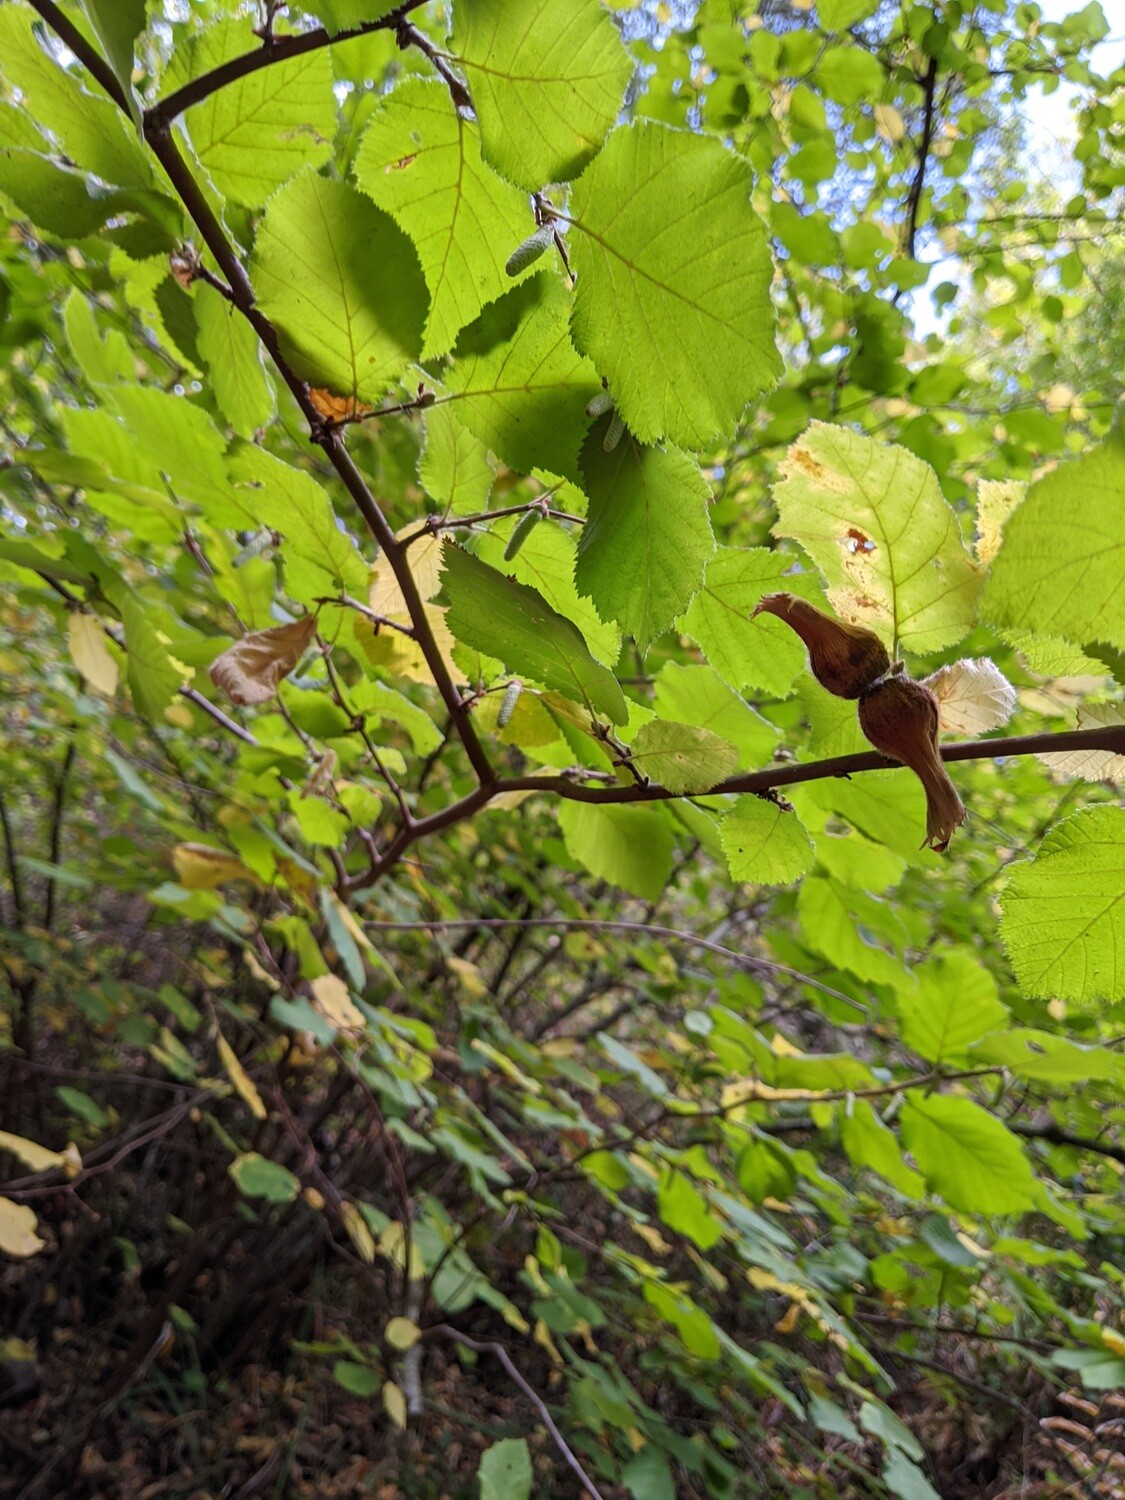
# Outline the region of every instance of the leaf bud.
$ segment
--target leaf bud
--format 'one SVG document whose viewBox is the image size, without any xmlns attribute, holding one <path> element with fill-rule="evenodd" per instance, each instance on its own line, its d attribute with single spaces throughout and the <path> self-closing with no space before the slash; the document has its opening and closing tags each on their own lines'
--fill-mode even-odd
<svg viewBox="0 0 1125 1500">
<path fill-rule="evenodd" d="M 870 743 L 881 753 L 910 767 L 923 783 L 927 805 L 927 833 L 924 843 L 943 853 L 957 827 L 966 821 L 966 811 L 942 763 L 939 751 L 939 704 L 930 688 L 903 675 L 890 675 L 875 683 L 861 695 L 858 706 L 859 724 Z"/>
<path fill-rule="evenodd" d="M 857 699 L 869 686 L 891 670 L 891 660 L 884 644 L 874 632 L 836 619 L 798 597 L 788 593 L 775 593 L 762 598 L 753 611 L 752 618 L 762 613 L 769 613 L 784 621 L 801 637 L 808 650 L 811 671 L 819 683 L 832 694 L 847 699 Z"/>
<path fill-rule="evenodd" d="M 539 259 L 553 242 L 554 234 L 553 224 L 549 222 L 540 226 L 511 253 L 505 267 L 506 274 L 510 277 L 515 277 Z"/>
</svg>

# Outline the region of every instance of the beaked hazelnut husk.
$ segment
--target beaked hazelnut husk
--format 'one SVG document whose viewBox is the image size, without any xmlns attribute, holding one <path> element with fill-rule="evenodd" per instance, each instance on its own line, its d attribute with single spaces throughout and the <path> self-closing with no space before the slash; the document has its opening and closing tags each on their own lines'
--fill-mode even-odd
<svg viewBox="0 0 1125 1500">
<path fill-rule="evenodd" d="M 811 671 L 819 683 L 832 694 L 854 701 L 873 683 L 890 670 L 891 662 L 885 645 L 873 631 L 835 619 L 797 596 L 782 592 L 765 596 L 754 609 L 753 616 L 769 613 L 784 621 L 801 637 L 808 651 Z"/>
<path fill-rule="evenodd" d="M 934 693 L 926 686 L 903 675 L 890 675 L 872 685 L 860 698 L 858 712 L 860 725 L 869 742 L 881 753 L 910 767 L 923 783 L 927 804 L 927 836 L 923 844 L 943 853 L 956 829 L 966 821 L 965 809 L 945 769 L 939 753 L 939 705 Z"/>
</svg>

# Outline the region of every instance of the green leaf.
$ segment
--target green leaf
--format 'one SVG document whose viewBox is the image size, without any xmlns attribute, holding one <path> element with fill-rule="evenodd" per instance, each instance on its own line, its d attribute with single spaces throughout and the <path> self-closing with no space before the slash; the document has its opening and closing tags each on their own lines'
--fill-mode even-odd
<svg viewBox="0 0 1125 1500">
<path fill-rule="evenodd" d="M 580 592 L 591 597 L 602 618 L 616 620 L 642 651 L 686 609 L 703 579 L 704 566 L 715 550 L 708 514 L 709 489 L 694 461 L 682 452 L 642 446 L 628 438 L 608 454 L 603 447 L 600 423 L 586 440 L 580 459 L 583 484 L 590 505 L 579 544 L 575 579 Z"/>
<path fill-rule="evenodd" d="M 970 1053 L 973 1062 L 1000 1064 L 1020 1077 L 1061 1085 L 1105 1079 L 1125 1088 L 1125 1057 L 1107 1047 L 1083 1046 L 1049 1032 L 1030 1028 L 1017 1028 L 985 1036 L 972 1046 Z"/>
<path fill-rule="evenodd" d="M 482 1455 L 478 1472 L 481 1500 L 527 1500 L 531 1493 L 533 1474 L 529 1449 L 525 1439 L 505 1439 L 491 1445 Z"/>
<path fill-rule="evenodd" d="M 370 1367 L 346 1360 L 337 1360 L 333 1367 L 333 1377 L 338 1384 L 350 1393 L 362 1397 L 368 1397 L 379 1391 L 382 1385 L 382 1376 Z"/>
<path fill-rule="evenodd" d="M 901 1137 L 933 1191 L 940 1193 L 952 1208 L 971 1214 L 1015 1214 L 1031 1208 L 1035 1201 L 1035 1180 L 1018 1138 L 996 1118 L 970 1099 L 943 1095 L 909 1095 L 901 1114 Z"/>
<path fill-rule="evenodd" d="M 924 1189 L 923 1177 L 905 1164 L 896 1136 L 882 1121 L 867 1099 L 854 1099 L 848 1109 L 843 1106 L 840 1126 L 841 1142 L 849 1158 L 856 1166 L 874 1171 L 902 1193 L 911 1198 L 921 1197 Z"/>
<path fill-rule="evenodd" d="M 481 511 L 486 507 L 495 476 L 484 443 L 459 421 L 451 404 L 433 406 L 425 414 L 425 445 L 419 461 L 419 479 L 428 496 L 439 505 L 446 506 L 453 514 L 466 515 Z"/>
<path fill-rule="evenodd" d="M 617 662 L 621 646 L 621 631 L 614 622 L 603 623 L 590 600 L 580 596 L 575 585 L 576 544 L 571 534 L 554 521 L 539 522 L 514 559 L 504 561 L 501 544 L 506 528 L 514 525 L 509 521 L 501 523 L 480 545 L 479 556 L 518 581 L 535 589 L 557 612 L 573 622 L 581 632 L 595 658 L 611 668 Z"/>
<path fill-rule="evenodd" d="M 1032 485 L 1025 499 L 1006 520 L 1000 550 L 993 562 L 983 601 L 984 614 L 996 624 L 1080 644 L 1097 641 L 1125 650 L 1125 424 L 1120 423 L 1103 444 L 1076 461 L 1061 464 Z"/>
<path fill-rule="evenodd" d="M 918 1440 L 902 1420 L 880 1401 L 870 1398 L 862 1402 L 859 1413 L 859 1424 L 863 1430 L 874 1435 L 891 1448 L 899 1451 L 912 1459 L 921 1460 L 925 1453 Z"/>
<path fill-rule="evenodd" d="M 8 78 L 18 86 L 26 112 L 56 136 L 70 162 L 106 182 L 124 188 L 144 189 L 153 186 L 153 172 L 147 156 L 116 106 L 106 97 L 86 91 L 78 77 L 65 71 L 40 47 L 31 28 L 39 19 L 29 7 L 17 3 L 0 6 L 0 52 Z M 114 0 L 112 8 L 119 9 L 124 23 L 141 0 Z M 95 8 L 108 14 L 111 6 L 104 0 Z M 71 238 L 78 228 L 58 231 Z M 126 82 L 126 92 L 131 94 L 131 84 Z"/>
<path fill-rule="evenodd" d="M 629 747 L 631 760 L 640 772 L 654 782 L 679 795 L 709 791 L 732 774 L 737 763 L 736 747 L 708 729 L 668 721 L 654 720 L 643 725 Z"/>
<path fill-rule="evenodd" d="M 573 320 L 574 339 L 606 377 L 622 417 L 635 436 L 647 444 L 664 437 L 685 447 L 701 448 L 718 434 L 731 434 L 746 404 L 774 385 L 782 369 L 773 338 L 774 321 L 769 292 L 772 269 L 765 228 L 750 205 L 751 175 L 748 165 L 713 137 L 676 131 L 653 121 L 617 129 L 571 192 L 570 257 L 577 276 Z"/>
<path fill-rule="evenodd" d="M 903 1042 L 921 1057 L 938 1065 L 965 1062 L 968 1047 L 990 1032 L 1003 1027 L 1008 1013 L 999 1000 L 995 980 L 975 955 L 964 949 L 951 949 L 917 967 L 918 988 L 913 994 L 901 996 L 899 1004 Z"/>
<path fill-rule="evenodd" d="M 194 288 L 194 307 L 198 331 L 199 351 L 206 365 L 216 405 L 239 436 L 250 439 L 257 430 L 268 425 L 276 415 L 276 398 L 265 373 L 258 338 L 247 321 L 218 291 L 204 282 Z"/>
<path fill-rule="evenodd" d="M 710 1210 L 704 1197 L 685 1174 L 667 1166 L 662 1173 L 657 1187 L 657 1206 L 661 1219 L 672 1230 L 683 1234 L 702 1250 L 706 1251 L 715 1245 L 722 1236 L 722 1226 Z"/>
<path fill-rule="evenodd" d="M 151 721 L 160 722 L 164 710 L 172 700 L 183 683 L 185 674 L 171 658 L 160 636 L 153 615 L 135 595 L 129 593 L 123 598 L 121 610 L 128 656 L 128 684 L 137 710 Z"/>
<path fill-rule="evenodd" d="M 446 380 L 456 417 L 510 467 L 523 474 L 540 468 L 577 481 L 579 452 L 589 424 L 585 405 L 601 388 L 592 364 L 573 349 L 568 328 L 569 297 L 559 278 L 541 271 L 491 305 L 461 336 L 456 349 L 456 361 Z"/>
<path fill-rule="evenodd" d="M 579 629 L 550 606 L 536 590 L 516 582 L 449 542 L 443 549 L 443 590 L 449 605 L 446 622 L 456 638 L 472 648 L 498 658 L 514 673 L 529 677 L 548 689 L 552 689 L 621 725 L 627 718 L 627 706 L 619 684 L 609 670 L 594 660 Z"/>
<path fill-rule="evenodd" d="M 557 814 L 568 852 L 591 873 L 648 900 L 656 900 L 662 892 L 671 874 L 674 841 L 671 824 L 658 809 L 629 806 L 603 805 L 567 800 L 558 807 Z"/>
<path fill-rule="evenodd" d="M 301 8 L 320 19 L 330 34 L 334 35 L 342 31 L 356 29 L 364 25 L 381 19 L 400 4 L 402 0 L 303 0 Z"/>
<path fill-rule="evenodd" d="M 237 1157 L 230 1163 L 228 1170 L 243 1196 L 263 1199 L 271 1203 L 290 1203 L 296 1198 L 300 1190 L 300 1183 L 297 1177 L 285 1167 L 266 1158 L 255 1152 L 248 1152 Z"/>
<path fill-rule="evenodd" d="M 883 936 L 884 929 L 899 927 L 893 909 L 871 896 L 841 887 L 836 881 L 810 875 L 803 882 L 798 895 L 798 913 L 806 942 L 833 964 L 868 982 L 887 985 L 900 994 L 913 986 L 913 978 L 891 948 L 891 940 Z M 905 940 L 905 933 L 896 933 L 897 937 Z"/>
<path fill-rule="evenodd" d="M 783 481 L 773 489 L 779 515 L 776 534 L 797 539 L 824 573 L 832 605 L 843 618 L 865 626 L 910 651 L 927 654 L 958 642 L 973 626 L 982 576 L 963 545 L 958 519 L 943 496 L 934 470 L 903 448 L 883 445 L 850 429 L 814 422 L 789 452 L 782 467 Z"/>
<path fill-rule="evenodd" d="M 79 171 L 60 165 L 49 157 L 25 148 L 0 146 L 0 192 L 9 198 L 21 214 L 47 233 L 69 241 L 83 238 L 102 228 L 111 217 L 138 209 L 145 210 L 157 196 L 103 186 Z"/>
<path fill-rule="evenodd" d="M 882 892 L 898 883 L 905 870 L 905 861 L 886 846 L 871 841 L 852 830 L 840 834 L 818 833 L 815 842 L 817 859 L 834 878 L 842 883 L 875 893 Z"/>
<path fill-rule="evenodd" d="M 132 83 L 136 37 L 146 28 L 146 0 L 83 0 L 83 6 L 109 63 L 121 87 L 138 132 L 142 131 L 142 110 Z"/>
<path fill-rule="evenodd" d="M 612 21 L 596 0 L 455 0 L 452 44 L 467 77 L 481 129 L 485 158 L 515 185 L 531 190 L 573 178 L 599 149 L 620 108 L 634 67 Z"/>
<path fill-rule="evenodd" d="M 281 550 L 285 566 L 286 588 L 291 597 L 308 605 L 317 597 L 342 591 L 354 597 L 366 597 L 368 567 L 351 536 L 340 527 L 328 495 L 312 475 L 281 461 L 256 444 L 237 447 L 227 466 L 244 518 L 237 523 L 251 530 L 265 525 L 280 532 L 287 539 Z"/>
<path fill-rule="evenodd" d="M 117 329 L 109 329 L 103 337 L 90 300 L 77 288 L 68 297 L 63 311 L 68 343 L 86 378 L 95 386 L 134 381 L 136 375 L 136 361 L 123 335 Z"/>
<path fill-rule="evenodd" d="M 817 17 L 820 25 L 825 31 L 834 32 L 844 31 L 875 13 L 878 7 L 878 0 L 817 0 Z"/>
<path fill-rule="evenodd" d="M 484 306 L 512 288 L 504 265 L 514 246 L 527 235 L 530 218 L 526 195 L 496 175 L 482 159 L 478 130 L 456 110 L 445 83 L 416 78 L 403 81 L 380 105 L 363 138 L 353 171 L 361 188 L 409 234 L 417 250 L 431 298 L 422 355 L 444 354 L 453 344 L 459 331 L 478 316 Z"/>
<path fill-rule="evenodd" d="M 278 326 L 298 374 L 342 396 L 376 401 L 419 355 L 427 296 L 413 245 L 392 220 L 355 188 L 305 170 L 271 198 L 255 244 L 252 276 L 263 312 Z"/>
<path fill-rule="evenodd" d="M 827 98 L 842 104 L 854 104 L 862 100 L 877 100 L 886 78 L 882 63 L 863 46 L 847 44 L 828 47 L 820 58 L 815 75 Z"/>
<path fill-rule="evenodd" d="M 622 1470 L 621 1481 L 634 1500 L 676 1500 L 676 1489 L 671 1469 L 666 1455 L 649 1442 Z"/>
<path fill-rule="evenodd" d="M 740 549 L 720 547 L 707 566 L 703 582 L 680 626 L 697 642 L 720 677 L 734 689 L 759 688 L 771 696 L 786 697 L 798 672 L 807 664 L 803 644 L 786 625 L 769 615 L 751 619 L 753 608 L 765 594 L 783 589 L 823 605 L 823 596 L 811 578 L 789 573 L 795 561 L 788 554 L 763 548 Z"/>
<path fill-rule="evenodd" d="M 734 746 L 738 754 L 738 764 L 745 768 L 757 768 L 769 760 L 781 732 L 757 713 L 728 686 L 711 667 L 670 661 L 663 666 L 655 680 L 653 707 L 660 718 L 698 726 L 709 730 Z"/>
<path fill-rule="evenodd" d="M 1089 1348 L 1084 1349 L 1061 1350 L 1051 1356 L 1051 1362 L 1058 1367 L 1078 1373 L 1085 1389 L 1092 1390 L 1114 1390 L 1119 1392 L 1125 1384 L 1125 1360 L 1107 1348 Z"/>
<path fill-rule="evenodd" d="M 329 159 L 336 130 L 337 105 L 333 93 L 333 73 L 328 49 L 317 49 L 295 57 L 277 60 L 212 93 L 208 98 L 187 110 L 184 119 L 198 159 L 220 192 L 249 208 L 265 204 L 271 193 L 303 168 L 320 166 Z M 215 68 L 245 52 L 250 41 L 244 21 L 233 19 L 209 26 L 173 58 L 168 81 L 175 84 Z"/>
<path fill-rule="evenodd" d="M 812 844 L 797 815 L 755 795 L 740 796 L 732 811 L 721 821 L 720 838 L 732 879 L 766 885 L 790 884 L 811 869 L 814 856 Z"/>
<path fill-rule="evenodd" d="M 1022 989 L 1027 995 L 1076 1001 L 1119 998 L 1125 967 L 1125 808 L 1101 806 L 1084 810 L 1052 827 L 1032 858 L 1012 865 L 1001 897 L 1001 936 Z"/>
</svg>

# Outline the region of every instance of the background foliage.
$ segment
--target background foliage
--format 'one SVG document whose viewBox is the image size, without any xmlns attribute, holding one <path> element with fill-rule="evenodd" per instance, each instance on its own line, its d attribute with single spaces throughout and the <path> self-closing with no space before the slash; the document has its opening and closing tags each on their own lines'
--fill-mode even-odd
<svg viewBox="0 0 1125 1500">
<path fill-rule="evenodd" d="M 1099 4 L 1060 19 L 1008 1 L 598 4 L 591 0 L 456 0 L 452 3 L 0 2 L 0 556 L 3 689 L 0 1296 L 5 1493 L 722 1496 L 1120 1494 L 1125 1345 L 1121 1280 L 1125 815 L 1119 805 L 1125 605 L 1125 444 L 1113 413 L 1122 389 L 1122 94 Z M 782 589 L 874 630 L 915 677 L 988 656 L 1015 688 L 1009 737 L 950 752 L 969 820 L 944 856 L 926 848 L 919 781 L 867 750 L 852 703 L 825 692 L 788 626 L 753 607 Z M 1041 173 L 1027 119 L 1063 94 L 1067 152 Z M 948 723 L 963 739 L 998 723 L 979 691 Z"/>
</svg>

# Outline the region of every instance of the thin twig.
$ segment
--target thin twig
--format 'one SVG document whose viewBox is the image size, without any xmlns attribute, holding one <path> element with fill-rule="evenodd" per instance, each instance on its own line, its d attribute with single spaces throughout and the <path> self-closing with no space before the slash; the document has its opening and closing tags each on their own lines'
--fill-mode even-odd
<svg viewBox="0 0 1125 1500">
<path fill-rule="evenodd" d="M 483 1342 L 466 1335 L 446 1324 L 439 1324 L 425 1330 L 425 1337 L 442 1337 L 458 1343 L 478 1353 L 488 1353 L 497 1358 L 512 1380 L 534 1405 L 554 1442 L 568 1465 L 594 1500 L 604 1500 L 604 1496 L 585 1470 L 555 1422 L 546 1404 L 518 1369 L 504 1345 L 494 1341 Z"/>
</svg>

